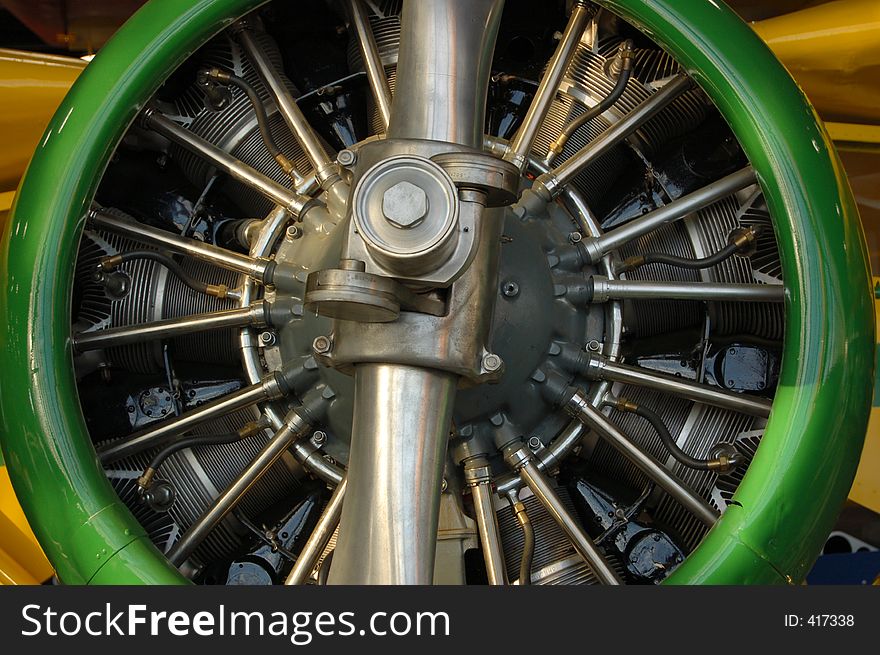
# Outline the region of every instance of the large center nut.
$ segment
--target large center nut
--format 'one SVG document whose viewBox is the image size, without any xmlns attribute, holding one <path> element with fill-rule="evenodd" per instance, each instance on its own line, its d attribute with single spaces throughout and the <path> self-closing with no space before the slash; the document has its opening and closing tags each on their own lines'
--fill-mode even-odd
<svg viewBox="0 0 880 655">
<path fill-rule="evenodd" d="M 401 155 L 384 160 L 374 166 L 363 175 L 355 188 L 353 196 L 353 219 L 355 228 L 373 258 L 388 271 L 401 276 L 417 276 L 437 269 L 450 259 L 458 246 L 460 234 L 458 192 L 450 176 L 437 164 L 426 158 L 410 155 Z"/>
</svg>

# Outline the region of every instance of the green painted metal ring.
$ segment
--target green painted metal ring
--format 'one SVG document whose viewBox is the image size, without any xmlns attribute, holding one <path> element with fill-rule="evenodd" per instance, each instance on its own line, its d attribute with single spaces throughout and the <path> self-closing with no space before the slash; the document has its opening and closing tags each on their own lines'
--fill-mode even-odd
<svg viewBox="0 0 880 655">
<path fill-rule="evenodd" d="M 801 580 L 815 557 L 854 476 L 868 415 L 873 361 L 873 308 L 865 245 L 853 201 L 838 159 L 804 96 L 762 42 L 723 3 L 707 0 L 599 0 L 604 5 L 640 27 L 678 58 L 722 111 L 757 171 L 774 218 L 787 282 L 786 333 L 780 385 L 763 442 L 728 511 L 669 581 L 676 583 L 770 583 Z M 53 118 L 30 165 L 4 236 L 0 313 L 3 317 L 5 365 L 0 384 L 0 424 L 7 463 L 17 492 L 34 529 L 61 580 L 68 583 L 177 583 L 185 581 L 155 548 L 106 481 L 89 440 L 78 401 L 69 342 L 70 301 L 76 252 L 83 216 L 113 150 L 140 108 L 169 73 L 213 34 L 264 0 L 200 0 L 184 8 L 174 0 L 152 0 L 129 21 L 87 69 Z"/>
</svg>

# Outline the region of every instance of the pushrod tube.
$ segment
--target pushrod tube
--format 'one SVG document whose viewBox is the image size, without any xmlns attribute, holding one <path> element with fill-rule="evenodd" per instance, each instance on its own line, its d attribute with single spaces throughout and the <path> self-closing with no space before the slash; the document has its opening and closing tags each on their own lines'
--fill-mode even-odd
<svg viewBox="0 0 880 655">
<path fill-rule="evenodd" d="M 464 464 L 465 481 L 470 487 L 474 508 L 489 585 L 506 585 L 505 563 L 499 528 L 493 501 L 494 494 L 491 484 L 491 473 L 487 460 L 481 456 L 468 459 Z"/>
<path fill-rule="evenodd" d="M 532 185 L 532 191 L 547 201 L 557 197 L 562 191 L 583 169 L 640 128 L 645 123 L 657 114 L 691 86 L 692 82 L 686 75 L 680 74 L 668 82 L 664 87 L 638 105 L 634 110 L 612 125 L 595 139 L 553 170 L 539 176 Z"/>
<path fill-rule="evenodd" d="M 743 394 L 724 391 L 677 377 L 649 371 L 643 368 L 615 362 L 603 357 L 591 355 L 584 369 L 584 373 L 587 378 L 613 381 L 640 386 L 684 397 L 694 401 L 728 409 L 763 418 L 769 417 L 772 405 L 768 399 Z"/>
<path fill-rule="evenodd" d="M 511 142 L 504 158 L 514 164 L 523 172 L 527 166 L 530 152 L 534 141 L 559 88 L 561 81 L 587 25 L 591 15 L 591 11 L 585 2 L 577 1 L 570 16 L 565 30 L 553 56 L 549 63 L 521 125 Z"/>
<path fill-rule="evenodd" d="M 269 259 L 255 258 L 213 245 L 177 235 L 133 221 L 124 219 L 98 209 L 91 209 L 88 215 L 89 222 L 93 227 L 106 230 L 113 233 L 128 237 L 139 242 L 186 255 L 209 263 L 223 269 L 245 274 L 261 283 L 265 281 L 270 264 Z"/>
<path fill-rule="evenodd" d="M 755 171 L 750 165 L 742 169 L 689 194 L 679 198 L 662 207 L 629 222 L 598 237 L 585 239 L 584 246 L 591 262 L 596 263 L 606 254 L 633 240 L 665 225 L 683 218 L 705 207 L 757 182 Z"/>
<path fill-rule="evenodd" d="M 214 145 L 182 127 L 153 109 L 148 109 L 144 114 L 144 122 L 146 126 L 196 155 L 203 158 L 238 181 L 252 188 L 276 204 L 285 208 L 298 217 L 308 203 L 309 199 L 283 186 Z"/>
<path fill-rule="evenodd" d="M 544 474 L 538 467 L 531 452 L 520 442 L 517 446 L 505 448 L 505 457 L 508 462 L 519 474 L 521 478 L 569 538 L 575 549 L 583 558 L 603 584 L 620 585 L 622 581 L 592 541 L 576 518 L 570 514 Z"/>
<path fill-rule="evenodd" d="M 351 25 L 356 34 L 363 62 L 374 100 L 376 104 L 384 126 L 387 130 L 391 113 L 391 107 L 392 97 L 384 67 L 382 63 L 369 20 L 368 14 L 362 0 L 348 0 L 348 9 Z"/>
<path fill-rule="evenodd" d="M 647 299 L 743 302 L 769 302 L 776 303 L 783 302 L 785 298 L 784 284 L 713 283 L 705 282 L 681 282 L 638 280 L 611 280 L 598 276 L 592 276 L 592 302 L 604 302 L 614 299 Z"/>
<path fill-rule="evenodd" d="M 192 524 L 186 532 L 167 554 L 169 561 L 176 566 L 181 566 L 204 539 L 223 519 L 235 506 L 244 494 L 256 483 L 296 440 L 303 436 L 311 427 L 298 408 L 293 410 L 287 415 L 284 425 L 269 440 L 257 455 L 230 485 L 221 494 L 204 514 Z"/>
<path fill-rule="evenodd" d="M 570 414 L 594 430 L 599 436 L 607 441 L 625 457 L 705 524 L 711 527 L 719 517 L 719 513 L 704 500 L 678 480 L 659 462 L 636 445 L 615 426 L 600 412 L 593 407 L 581 390 L 577 390 L 567 404 L 566 409 Z"/>
<path fill-rule="evenodd" d="M 80 352 L 144 342 L 157 339 L 168 339 L 188 334 L 211 330 L 249 326 L 260 327 L 267 325 L 263 301 L 257 301 L 249 307 L 227 309 L 135 325 L 78 333 L 73 340 L 74 349 Z"/>
<path fill-rule="evenodd" d="M 314 168 L 317 177 L 322 186 L 330 184 L 339 179 L 337 169 L 324 149 L 320 139 L 297 104 L 290 92 L 283 82 L 278 72 L 246 22 L 241 22 L 237 36 L 249 59 L 254 66 L 288 126 Z"/>
<path fill-rule="evenodd" d="M 311 534 L 302 549 L 285 581 L 285 585 L 299 585 L 305 583 L 331 538 L 339 523 L 340 518 L 347 487 L 347 478 L 343 477 L 341 481 L 336 487 L 329 501 Z"/>
<path fill-rule="evenodd" d="M 283 394 L 283 388 L 275 374 L 269 374 L 263 381 L 243 388 L 172 419 L 165 420 L 157 426 L 107 444 L 98 448 L 98 454 L 102 463 L 106 464 L 144 451 L 150 448 L 162 445 L 168 440 L 181 435 L 207 421 L 257 403 L 280 398 Z"/>
</svg>

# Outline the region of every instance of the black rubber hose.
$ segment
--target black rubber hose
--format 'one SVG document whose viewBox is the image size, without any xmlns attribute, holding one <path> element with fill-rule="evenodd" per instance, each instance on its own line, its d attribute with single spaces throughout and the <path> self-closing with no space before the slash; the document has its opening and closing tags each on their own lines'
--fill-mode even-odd
<svg viewBox="0 0 880 655">
<path fill-rule="evenodd" d="M 689 259 L 663 253 L 650 252 L 641 256 L 643 265 L 655 263 L 660 263 L 675 267 L 695 270 L 707 268 L 714 266 L 732 257 L 738 250 L 738 245 L 731 243 L 715 253 L 706 257 L 702 258 Z"/>
<path fill-rule="evenodd" d="M 631 76 L 632 72 L 630 59 L 626 58 L 615 85 L 609 95 L 596 105 L 589 109 L 565 126 L 553 146 L 552 151 L 554 155 L 560 153 L 568 139 L 581 127 L 591 120 L 602 114 L 612 107 L 622 95 Z"/>
<path fill-rule="evenodd" d="M 177 440 L 167 446 L 158 452 L 151 460 L 146 470 L 151 470 L 155 473 L 170 456 L 179 451 L 188 448 L 205 445 L 216 445 L 233 443 L 243 438 L 237 431 L 232 433 L 224 433 L 217 435 L 194 435 Z"/>
<path fill-rule="evenodd" d="M 730 233 L 727 245 L 715 253 L 703 258 L 684 258 L 664 253 L 650 252 L 640 255 L 629 257 L 621 263 L 616 272 L 628 272 L 646 264 L 657 263 L 662 263 L 670 266 L 694 270 L 712 267 L 740 252 L 747 256 L 751 254 L 757 239 L 762 231 L 758 225 L 746 228 L 738 228 Z"/>
<path fill-rule="evenodd" d="M 676 460 L 687 467 L 699 470 L 715 470 L 711 464 L 714 460 L 698 459 L 690 456 L 679 447 L 658 414 L 652 410 L 629 401 L 612 406 L 623 411 L 634 413 L 649 422 L 660 438 L 662 443 Z"/>
<path fill-rule="evenodd" d="M 186 286 L 195 291 L 203 294 L 212 295 L 209 289 L 208 283 L 203 282 L 192 277 L 184 271 L 182 267 L 170 256 L 160 252 L 145 250 L 137 250 L 118 254 L 116 258 L 119 264 L 135 260 L 149 260 L 157 262 L 166 268 L 183 282 Z"/>
<path fill-rule="evenodd" d="M 269 127 L 269 120 L 264 105 L 256 91 L 247 81 L 231 73 L 225 73 L 223 78 L 218 80 L 235 86 L 245 93 L 253 107 L 257 120 L 259 129 L 262 139 L 271 155 L 276 159 L 283 154 L 274 140 Z"/>
</svg>

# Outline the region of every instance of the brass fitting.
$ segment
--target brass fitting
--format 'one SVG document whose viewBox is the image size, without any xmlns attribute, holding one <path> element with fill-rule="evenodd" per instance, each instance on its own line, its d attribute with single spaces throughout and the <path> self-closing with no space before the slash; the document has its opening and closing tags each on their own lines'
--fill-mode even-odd
<svg viewBox="0 0 880 655">
<path fill-rule="evenodd" d="M 147 468 L 141 476 L 137 480 L 138 490 L 142 492 L 149 488 L 156 473 L 156 469 L 152 468 Z"/>
<path fill-rule="evenodd" d="M 617 269 L 616 272 L 623 273 L 633 270 L 645 264 L 645 257 L 641 255 L 634 255 L 624 260 Z"/>
<path fill-rule="evenodd" d="M 99 260 L 99 265 L 101 269 L 106 271 L 110 271 L 116 268 L 124 262 L 122 256 L 117 254 L 117 255 L 108 256 L 103 258 Z"/>
<path fill-rule="evenodd" d="M 285 174 L 291 177 L 295 177 L 297 173 L 295 166 L 284 154 L 279 153 L 275 158 L 276 161 L 279 165 Z"/>
<path fill-rule="evenodd" d="M 745 255 L 750 255 L 754 253 L 757 245 L 757 239 L 761 232 L 761 227 L 756 225 L 747 228 L 743 227 L 733 230 L 728 237 L 728 242 L 736 247 L 738 253 Z"/>
<path fill-rule="evenodd" d="M 227 298 L 229 290 L 227 285 L 219 284 L 208 284 L 206 287 L 206 293 L 217 298 L 222 299 Z"/>
</svg>

